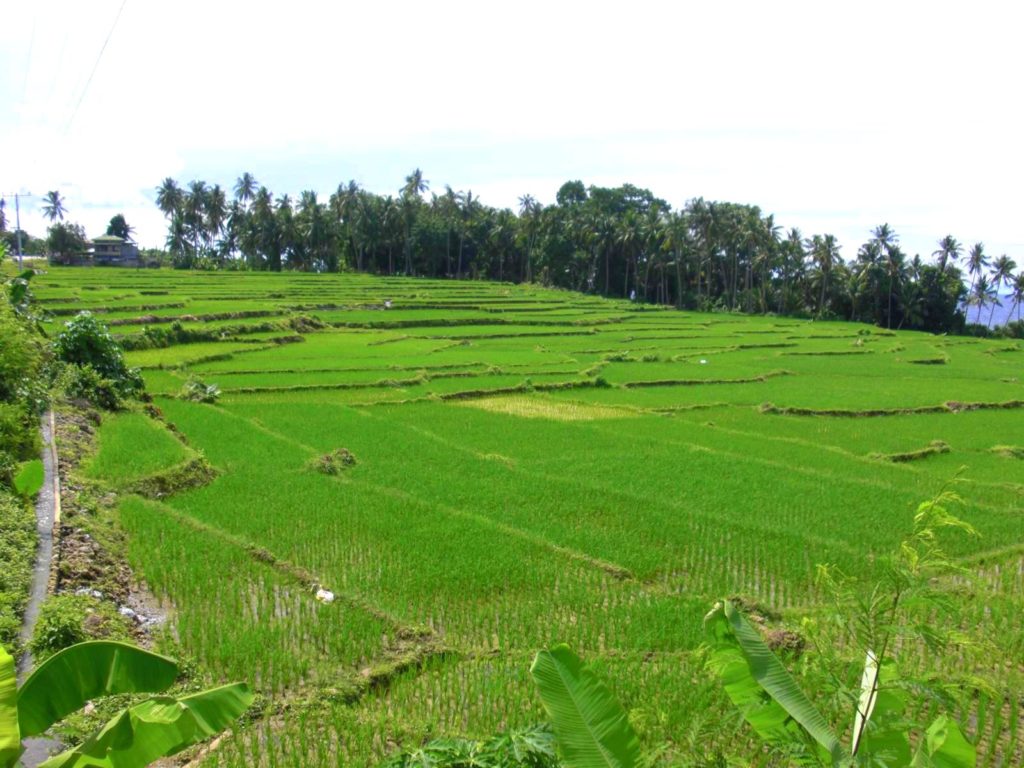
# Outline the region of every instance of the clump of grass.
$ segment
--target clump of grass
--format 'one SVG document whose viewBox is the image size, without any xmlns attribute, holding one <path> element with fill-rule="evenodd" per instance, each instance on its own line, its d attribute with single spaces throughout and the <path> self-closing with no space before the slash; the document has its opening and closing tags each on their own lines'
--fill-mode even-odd
<svg viewBox="0 0 1024 768">
<path fill-rule="evenodd" d="M 126 641 L 131 638 L 130 626 L 127 619 L 119 613 L 113 604 L 90 595 L 60 594 L 51 597 L 43 604 L 29 646 L 40 661 L 73 644 L 94 639 L 106 639 Z"/>
<path fill-rule="evenodd" d="M 989 451 L 1006 458 L 1024 459 L 1024 447 L 1009 445 L 995 445 Z"/>
<path fill-rule="evenodd" d="M 356 465 L 357 461 L 353 453 L 345 448 L 338 448 L 322 456 L 318 457 L 311 462 L 312 467 L 317 471 L 327 475 L 337 475 L 344 471 Z"/>
<path fill-rule="evenodd" d="M 898 463 L 903 463 L 923 459 L 933 455 L 947 453 L 951 450 L 949 445 L 943 441 L 939 440 L 933 440 L 929 445 L 923 448 L 911 451 L 887 454 L 883 453 L 874 453 L 870 454 L 870 458 Z"/>
<path fill-rule="evenodd" d="M 210 483 L 217 475 L 217 471 L 201 454 L 170 469 L 139 478 L 125 485 L 125 491 L 149 498 L 159 499 L 187 489 L 201 487 Z"/>
</svg>

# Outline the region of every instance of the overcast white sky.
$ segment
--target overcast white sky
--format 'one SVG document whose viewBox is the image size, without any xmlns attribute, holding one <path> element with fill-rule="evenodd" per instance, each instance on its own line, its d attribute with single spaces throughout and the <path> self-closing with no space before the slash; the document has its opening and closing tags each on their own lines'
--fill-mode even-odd
<svg viewBox="0 0 1024 768">
<path fill-rule="evenodd" d="M 604 186 L 632 182 L 679 206 L 694 196 L 756 204 L 783 226 L 838 236 L 848 259 L 877 223 L 890 222 L 908 252 L 929 256 L 945 233 L 1024 263 L 1023 46 L 1024 6 L 1013 2 L 613 2 L 327 2 L 127 1 L 88 89 L 86 83 L 123 0 L 4 3 L 0 33 L 0 193 L 9 193 L 61 190 L 71 219 L 100 235 L 112 215 L 123 212 L 143 245 L 162 245 L 167 229 L 153 202 L 156 186 L 165 176 L 232 186 L 241 171 L 250 171 L 277 194 L 315 188 L 324 197 L 349 178 L 377 193 L 394 193 L 417 165 L 433 188 L 473 189 L 486 204 L 513 207 L 524 192 L 548 203 L 566 179 Z M 21 225 L 35 235 L 46 232 L 37 197 L 24 202 Z"/>
</svg>

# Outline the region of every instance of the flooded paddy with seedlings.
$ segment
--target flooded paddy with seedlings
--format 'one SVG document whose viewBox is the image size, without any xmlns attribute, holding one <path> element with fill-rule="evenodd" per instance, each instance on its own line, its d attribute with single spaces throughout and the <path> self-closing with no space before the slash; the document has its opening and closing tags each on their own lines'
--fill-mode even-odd
<svg viewBox="0 0 1024 768">
<path fill-rule="evenodd" d="M 717 599 L 736 596 L 796 629 L 824 600 L 815 569 L 824 562 L 866 578 L 911 529 L 916 506 L 953 482 L 966 503 L 957 513 L 981 533 L 942 541 L 966 570 L 955 591 L 963 633 L 981 645 L 997 684 L 961 707 L 980 744 L 978 765 L 1009 766 L 1024 742 L 1020 718 L 1024 648 L 1024 343 L 901 332 L 848 323 L 686 312 L 528 286 L 350 275 L 289 275 L 52 268 L 32 284 L 52 330 L 81 309 L 96 313 L 110 326 L 145 379 L 155 407 L 106 417 L 85 472 L 120 490 L 119 513 L 132 566 L 171 613 L 164 643 L 194 661 L 211 680 L 249 680 L 261 698 L 254 716 L 204 760 L 208 765 L 373 764 L 432 735 L 486 735 L 544 719 L 527 670 L 536 650 L 563 641 L 596 666 L 632 716 L 643 741 L 685 757 L 710 740 L 741 740 L 721 688 L 701 670 L 702 617 Z M 212 468 L 200 481 L 152 492 L 151 475 L 193 465 L 199 456 Z M 907 645 L 903 663 L 938 675 L 958 661 Z M 179 397 L 190 382 L 220 391 L 206 403 Z"/>
</svg>

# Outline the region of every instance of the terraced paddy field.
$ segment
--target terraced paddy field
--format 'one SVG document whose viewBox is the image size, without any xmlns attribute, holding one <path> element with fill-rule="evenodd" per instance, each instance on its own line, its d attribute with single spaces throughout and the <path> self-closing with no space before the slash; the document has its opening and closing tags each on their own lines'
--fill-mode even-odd
<svg viewBox="0 0 1024 768">
<path fill-rule="evenodd" d="M 122 336 L 162 414 L 188 441 L 175 442 L 163 423 L 136 412 L 106 418 L 86 473 L 124 489 L 119 508 L 134 569 L 173 610 L 168 644 L 196 660 L 212 679 L 247 679 L 262 693 L 263 708 L 205 761 L 211 765 L 367 765 L 438 734 L 480 736 L 543 719 L 527 673 L 537 649 L 564 640 L 596 665 L 628 708 L 648 748 L 667 743 L 666 763 L 708 753 L 716 745 L 755 756 L 695 652 L 702 640 L 701 617 L 720 596 L 740 596 L 779 612 L 790 624 L 818 610 L 815 564 L 832 563 L 863 577 L 910 531 L 914 509 L 955 478 L 966 505 L 959 513 L 982 534 L 944 542 L 976 577 L 960 596 L 962 630 L 988 644 L 990 692 L 964 698 L 955 713 L 981 745 L 979 765 L 1010 766 L 1021 760 L 1024 625 L 1024 347 L 1021 343 L 940 337 L 840 323 L 691 313 L 512 285 L 369 277 L 53 269 L 32 283 L 54 329 L 81 308 L 97 312 Z M 200 451 L 219 473 L 209 484 L 158 499 L 129 494 L 135 479 L 192 460 Z M 191 375 L 223 390 L 217 404 L 199 404 L 175 398 Z M 940 673 L 958 660 L 935 657 L 907 644 L 903 664 Z M 345 448 L 356 460 L 333 475 L 317 471 L 322 456 Z M 315 599 L 313 582 L 336 594 L 331 604 Z"/>
</svg>

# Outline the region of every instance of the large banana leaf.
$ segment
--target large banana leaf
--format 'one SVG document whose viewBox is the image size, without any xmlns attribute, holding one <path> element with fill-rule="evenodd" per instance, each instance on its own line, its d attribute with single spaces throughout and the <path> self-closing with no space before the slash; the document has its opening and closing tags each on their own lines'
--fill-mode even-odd
<svg viewBox="0 0 1024 768">
<path fill-rule="evenodd" d="M 15 764 L 22 751 L 20 740 L 20 731 L 18 719 L 15 665 L 13 657 L 0 645 L 0 768 L 6 768 Z"/>
<path fill-rule="evenodd" d="M 23 463 L 13 479 L 13 485 L 16 492 L 23 497 L 32 497 L 40 490 L 44 482 L 45 476 L 44 466 L 41 460 L 35 459 Z"/>
<path fill-rule="evenodd" d="M 189 746 L 221 732 L 248 708 L 253 698 L 246 685 L 239 683 L 224 686 L 179 699 L 168 697 L 156 697 L 122 711 L 98 732 L 78 746 L 41 763 L 39 768 L 140 768 L 162 757 L 172 755 Z"/>
<path fill-rule="evenodd" d="M 713 639 L 711 665 L 719 675 L 730 698 L 759 736 L 778 748 L 791 752 L 800 752 L 804 742 L 803 734 L 797 724 L 823 748 L 835 766 L 849 757 L 821 714 L 813 705 L 755 630 L 729 600 L 717 604 L 705 618 L 705 627 Z"/>
<path fill-rule="evenodd" d="M 601 680 L 565 645 L 538 652 L 530 670 L 555 733 L 557 743 L 568 768 L 633 768 L 640 760 L 639 741 L 627 718 L 626 713 Z"/>
<path fill-rule="evenodd" d="M 36 668 L 18 692 L 17 706 L 22 736 L 38 735 L 67 715 L 81 708 L 87 701 L 105 695 L 136 692 L 153 693 L 163 691 L 173 683 L 177 675 L 177 666 L 173 660 L 124 643 L 109 641 L 92 641 L 71 646 L 49 658 Z"/>
<path fill-rule="evenodd" d="M 911 764 L 912 768 L 974 768 L 976 761 L 976 754 L 974 746 L 967 742 L 956 723 L 945 716 L 940 716 L 933 721 L 919 747 Z"/>
</svg>

